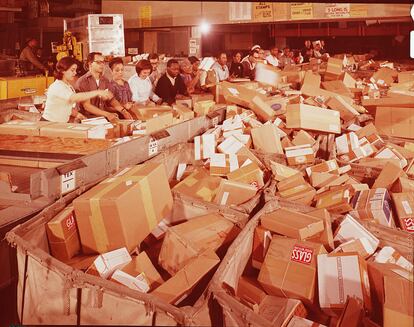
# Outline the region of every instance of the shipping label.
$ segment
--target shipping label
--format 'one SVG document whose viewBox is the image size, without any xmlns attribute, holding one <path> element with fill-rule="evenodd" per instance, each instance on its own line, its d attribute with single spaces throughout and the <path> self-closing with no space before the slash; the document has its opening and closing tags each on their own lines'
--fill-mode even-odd
<svg viewBox="0 0 414 327">
<path fill-rule="evenodd" d="M 65 194 L 74 190 L 76 186 L 75 171 L 74 170 L 61 175 L 61 194 Z"/>
<path fill-rule="evenodd" d="M 293 261 L 309 265 L 311 264 L 313 258 L 313 254 L 314 250 L 313 249 L 297 245 L 295 245 L 292 251 L 291 257 L 291 261 Z"/>
</svg>

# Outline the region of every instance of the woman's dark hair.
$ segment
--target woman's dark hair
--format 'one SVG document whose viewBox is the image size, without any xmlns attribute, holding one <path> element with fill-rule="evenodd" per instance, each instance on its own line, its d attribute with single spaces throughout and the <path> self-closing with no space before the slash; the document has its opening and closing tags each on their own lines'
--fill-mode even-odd
<svg viewBox="0 0 414 327">
<path fill-rule="evenodd" d="M 151 74 L 153 70 L 152 67 L 152 66 L 149 60 L 142 59 L 136 64 L 135 68 L 138 75 L 139 76 L 142 70 L 149 69 Z"/>
<path fill-rule="evenodd" d="M 200 59 L 198 59 L 198 58 L 194 56 L 190 56 L 189 58 L 188 56 L 188 60 L 189 60 L 191 64 L 193 64 L 200 61 Z"/>
<path fill-rule="evenodd" d="M 100 55 L 101 57 L 102 53 L 100 52 L 92 52 L 88 54 L 87 59 L 87 64 L 90 65 L 93 61 L 94 63 L 95 57 L 95 56 Z"/>
<path fill-rule="evenodd" d="M 70 69 L 71 66 L 75 64 L 78 65 L 78 61 L 72 57 L 71 57 L 68 56 L 61 59 L 57 62 L 54 74 L 55 79 L 62 80 L 64 72 Z"/>
<path fill-rule="evenodd" d="M 234 57 L 238 54 L 240 54 L 242 57 L 243 55 L 241 51 L 236 51 L 234 52 L 233 53 L 233 57 Z"/>
<path fill-rule="evenodd" d="M 109 63 L 109 66 L 111 70 L 112 70 L 114 66 L 118 64 L 122 64 L 123 66 L 123 62 L 122 58 L 118 57 L 117 58 L 113 58 Z"/>
</svg>

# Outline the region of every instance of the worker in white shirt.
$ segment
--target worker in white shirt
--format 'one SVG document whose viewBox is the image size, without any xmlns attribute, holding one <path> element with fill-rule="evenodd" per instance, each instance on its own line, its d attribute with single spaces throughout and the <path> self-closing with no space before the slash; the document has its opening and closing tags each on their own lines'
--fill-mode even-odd
<svg viewBox="0 0 414 327">
<path fill-rule="evenodd" d="M 217 61 L 216 62 L 213 66 L 212 68 L 215 72 L 218 80 L 219 82 L 224 81 L 229 79 L 230 73 L 229 75 L 229 70 L 227 64 L 227 56 L 225 52 L 220 52 L 217 57 Z"/>
<path fill-rule="evenodd" d="M 279 50 L 276 46 L 272 46 L 270 49 L 270 53 L 266 58 L 267 63 L 273 66 L 277 67 L 279 66 L 279 62 L 278 58 L 279 54 Z"/>
<path fill-rule="evenodd" d="M 148 105 L 152 101 L 158 104 L 162 104 L 162 99 L 153 92 L 153 86 L 149 77 L 151 74 L 153 69 L 151 64 L 149 60 L 143 60 L 145 59 L 139 61 L 136 65 L 136 73 L 130 78 L 128 82 L 130 86 L 132 93 L 132 101 L 139 103 L 143 105 Z"/>
</svg>

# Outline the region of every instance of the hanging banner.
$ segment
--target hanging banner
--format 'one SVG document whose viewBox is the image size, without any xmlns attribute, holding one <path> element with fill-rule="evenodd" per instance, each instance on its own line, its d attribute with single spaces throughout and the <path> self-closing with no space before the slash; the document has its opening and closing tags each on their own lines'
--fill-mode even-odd
<svg viewBox="0 0 414 327">
<path fill-rule="evenodd" d="M 139 24 L 141 28 L 144 27 L 151 27 L 152 23 L 152 7 L 148 5 L 144 6 L 141 6 L 139 10 Z"/>
<path fill-rule="evenodd" d="M 367 4 L 350 4 L 350 16 L 353 17 L 367 17 L 368 15 L 368 8 Z"/>
<path fill-rule="evenodd" d="M 350 16 L 350 4 L 346 3 L 329 3 L 331 4 L 326 4 L 325 11 L 326 17 L 333 18 L 349 18 Z"/>
<path fill-rule="evenodd" d="M 301 20 L 312 19 L 313 17 L 313 4 L 311 3 L 291 3 L 291 19 L 294 20 Z"/>
<path fill-rule="evenodd" d="M 229 2 L 229 21 L 233 21 L 250 20 L 252 19 L 252 3 L 250 2 Z"/>
<path fill-rule="evenodd" d="M 267 21 L 273 21 L 273 3 L 271 2 L 256 2 L 254 3 L 253 4 L 253 20 L 256 21 L 266 22 Z"/>
</svg>

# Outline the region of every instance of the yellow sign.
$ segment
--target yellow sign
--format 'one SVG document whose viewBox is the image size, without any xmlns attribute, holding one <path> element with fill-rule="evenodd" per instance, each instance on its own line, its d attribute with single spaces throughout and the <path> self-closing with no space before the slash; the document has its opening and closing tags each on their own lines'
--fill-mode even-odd
<svg viewBox="0 0 414 327">
<path fill-rule="evenodd" d="M 368 6 L 365 4 L 352 4 L 351 2 L 350 7 L 350 16 L 353 17 L 367 17 L 368 15 Z"/>
<path fill-rule="evenodd" d="M 313 4 L 311 3 L 291 3 L 291 19 L 296 20 L 301 20 L 312 19 L 313 17 Z"/>
<path fill-rule="evenodd" d="M 253 3 L 253 20 L 256 21 L 273 21 L 273 3 L 271 2 L 255 2 L 257 3 Z"/>
<path fill-rule="evenodd" d="M 148 5 L 144 6 L 141 6 L 139 10 L 139 17 L 140 27 L 151 27 L 152 23 L 152 7 Z"/>
</svg>

